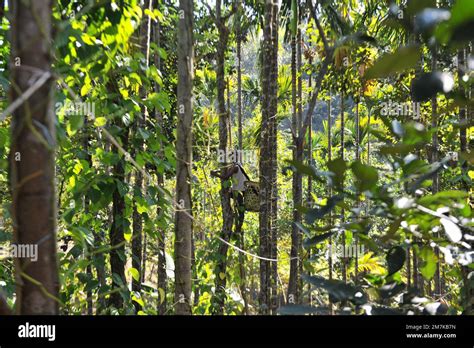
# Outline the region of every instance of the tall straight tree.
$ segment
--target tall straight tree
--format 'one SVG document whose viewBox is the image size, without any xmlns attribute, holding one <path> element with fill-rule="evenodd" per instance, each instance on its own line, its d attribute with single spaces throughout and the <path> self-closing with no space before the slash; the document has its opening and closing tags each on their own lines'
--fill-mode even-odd
<svg viewBox="0 0 474 348">
<path fill-rule="evenodd" d="M 142 280 L 146 270 L 142 266 L 142 262 L 145 263 L 145 258 L 142 259 L 142 252 L 147 249 L 143 244 L 143 219 L 138 210 L 136 199 L 135 198 L 133 206 L 132 222 L 133 228 L 132 251 L 132 267 L 136 269 L 140 275 L 140 279 L 132 279 L 132 291 L 140 291 Z M 149 51 L 151 27 L 151 20 L 150 16 L 143 15 L 139 30 L 139 40 L 141 52 L 144 54 L 147 67 L 149 63 Z M 143 174 L 138 170 L 135 177 L 135 186 L 134 195 L 139 197 L 143 195 L 144 182 Z M 146 115 L 148 112 L 146 107 L 142 106 L 142 113 L 137 118 L 135 125 L 135 135 L 138 135 L 138 129 L 143 128 L 145 124 Z M 138 136 L 132 150 L 137 154 L 144 149 L 143 139 Z M 146 9 L 152 10 L 152 0 L 145 0 L 142 9 L 144 14 Z M 147 92 L 144 86 L 140 86 L 140 99 L 145 100 L 147 97 Z M 135 306 L 137 310 L 140 308 L 138 302 Z"/>
<path fill-rule="evenodd" d="M 216 57 L 217 63 L 216 77 L 217 83 L 217 109 L 219 117 L 219 151 L 226 152 L 229 141 L 230 119 L 226 105 L 225 92 L 226 88 L 225 77 L 225 54 L 228 46 L 229 32 L 226 22 L 236 9 L 236 7 L 224 16 L 222 12 L 222 0 L 218 0 L 216 3 L 215 15 L 209 7 L 209 10 L 215 22 L 219 35 Z M 220 243 L 218 250 L 219 258 L 215 270 L 215 291 L 212 310 L 214 314 L 222 314 L 226 295 L 225 291 L 226 283 L 227 254 L 228 246 L 226 243 Z M 228 242 L 231 237 L 234 218 L 231 203 L 231 191 L 226 178 L 221 180 L 221 186 L 220 193 L 223 223 L 221 233 L 221 238 Z M 226 169 L 224 167 L 221 174 L 224 175 Z"/>
<path fill-rule="evenodd" d="M 277 259 L 278 226 L 277 222 L 278 214 L 278 192 L 277 175 L 278 171 L 277 150 L 277 129 L 278 125 L 277 121 L 278 105 L 278 48 L 279 38 L 278 34 L 279 22 L 279 2 L 278 0 L 273 3 L 272 23 L 272 39 L 271 74 L 270 78 L 271 88 L 270 111 L 270 129 L 271 173 L 271 208 L 270 223 L 271 239 L 270 244 L 271 258 L 275 260 Z M 272 314 L 276 314 L 278 303 L 278 286 L 277 282 L 278 276 L 278 265 L 277 261 L 273 261 L 271 265 L 270 275 L 271 295 L 271 300 L 270 305 Z"/>
<path fill-rule="evenodd" d="M 242 130 L 243 126 L 242 121 L 242 75 L 241 52 L 241 45 L 243 36 L 242 33 L 242 21 L 243 9 L 241 0 L 237 0 L 236 32 L 236 45 L 237 67 L 237 115 L 238 137 L 238 148 L 241 152 L 243 149 L 243 134 Z M 245 257 L 243 253 L 239 253 L 239 274 L 241 279 L 240 282 L 240 290 L 244 304 L 243 313 L 247 315 L 249 314 L 249 310 L 247 294 L 246 276 L 245 267 Z M 244 235 L 241 230 L 241 228 L 243 221 L 236 221 L 236 232 L 240 248 L 245 250 L 245 240 Z"/>
<path fill-rule="evenodd" d="M 436 95 L 432 97 L 431 102 L 432 113 L 431 118 L 431 126 L 434 131 L 432 135 L 432 144 L 431 163 L 434 163 L 438 161 L 439 142 L 437 129 L 438 125 L 438 108 L 437 99 Z M 438 248 L 436 248 L 435 251 L 438 261 L 436 265 L 436 269 L 434 277 L 434 295 L 436 299 L 442 296 L 441 289 L 441 260 L 439 259 L 440 253 Z M 432 194 L 435 194 L 439 192 L 440 179 L 437 171 L 433 176 L 432 187 Z M 436 71 L 437 67 L 437 50 L 436 45 L 431 49 L 432 67 L 432 71 Z"/>
<path fill-rule="evenodd" d="M 292 180 L 293 206 L 293 221 L 291 235 L 291 251 L 290 272 L 288 290 L 288 298 L 291 303 L 299 303 L 299 292 L 298 279 L 299 263 L 298 255 L 300 248 L 300 232 L 298 226 L 301 222 L 301 214 L 297 207 L 302 206 L 302 174 L 294 169 Z M 292 92 L 292 131 L 293 147 L 292 151 L 293 161 L 302 163 L 302 142 L 300 138 L 299 132 L 301 128 L 300 116 L 298 99 L 297 72 L 297 48 L 298 14 L 298 6 L 296 0 L 292 0 L 291 13 L 292 13 L 291 26 L 291 70 Z"/>
<path fill-rule="evenodd" d="M 193 229 L 191 190 L 192 148 L 192 126 L 193 118 L 192 97 L 194 53 L 193 38 L 193 0 L 180 0 L 179 5 L 178 44 L 177 50 L 178 56 L 178 75 L 177 102 L 178 118 L 176 148 L 177 163 L 176 182 L 176 198 L 178 205 L 175 217 L 175 304 L 176 314 L 185 315 L 192 313 L 190 300 L 191 294 L 192 233 Z"/>
<path fill-rule="evenodd" d="M 109 231 L 109 236 L 111 248 L 110 255 L 111 273 L 117 275 L 113 277 L 113 287 L 115 291 L 126 284 L 125 269 L 125 240 L 124 236 L 125 228 L 124 218 L 125 214 L 126 206 L 125 198 L 119 190 L 119 182 L 125 181 L 125 158 L 122 157 L 113 167 L 113 176 L 116 186 L 113 193 L 112 212 L 112 225 Z M 127 149 L 129 138 L 128 129 L 124 127 L 117 119 L 115 122 L 117 127 L 122 126 L 120 130 L 119 139 L 122 147 Z M 123 299 L 120 293 L 116 291 L 110 295 L 110 304 L 116 308 L 121 308 L 123 305 Z M 118 156 L 120 151 L 114 146 L 112 151 Z M 111 92 L 115 89 L 109 89 Z"/>
<path fill-rule="evenodd" d="M 16 278 L 16 310 L 18 314 L 36 315 L 41 314 L 58 314 L 58 295 L 59 287 L 56 251 L 56 201 L 54 185 L 55 179 L 54 156 L 55 138 L 55 118 L 53 110 L 53 82 L 51 70 L 52 56 L 52 0 L 23 1 L 9 1 L 12 22 L 11 45 L 11 102 L 21 100 L 20 106 L 14 110 L 11 131 L 12 137 L 10 159 L 10 173 L 12 197 L 11 214 L 14 230 L 13 242 L 22 245 L 38 245 L 38 257 L 36 262 L 22 258 L 15 258 Z M 27 90 L 34 92 L 29 98 L 23 98 Z"/>
<path fill-rule="evenodd" d="M 345 84 L 343 80 L 341 91 L 340 102 L 341 108 L 340 131 L 340 156 L 343 161 L 344 159 L 345 142 L 344 137 L 345 130 L 344 99 L 345 95 L 344 92 Z M 341 270 L 343 281 L 346 282 L 347 278 L 348 259 L 345 254 L 346 242 L 345 231 L 342 235 L 342 244 L 343 256 L 341 259 Z M 341 207 L 341 224 L 345 224 L 345 209 Z M 344 186 L 344 182 L 342 185 Z"/>
<path fill-rule="evenodd" d="M 167 285 L 166 262 L 165 245 L 166 247 L 166 232 L 164 228 L 160 228 L 158 235 L 158 262 L 157 287 L 159 289 L 160 296 L 158 299 L 158 314 L 162 315 L 166 313 L 167 302 L 166 301 Z M 161 26 L 159 21 L 157 21 L 152 23 L 153 33 L 153 40 L 157 47 L 161 47 Z M 159 131 L 163 133 L 163 116 L 159 108 L 155 108 L 155 117 Z M 164 187 L 164 176 L 162 171 L 158 167 L 156 168 L 157 182 L 158 186 L 162 188 Z M 159 53 L 154 53 L 154 64 L 157 69 L 161 71 L 161 58 Z M 161 161 L 164 158 L 163 143 L 160 136 L 158 157 Z M 157 218 L 159 219 L 163 217 L 163 209 L 159 205 L 157 208 Z M 156 81 L 154 84 L 154 89 L 156 93 L 160 93 L 160 86 Z"/>
<path fill-rule="evenodd" d="M 328 162 L 332 161 L 332 134 L 331 130 L 332 124 L 332 110 L 331 99 L 332 97 L 330 89 L 329 91 L 329 95 L 327 103 L 327 128 L 328 126 L 327 133 L 328 147 L 327 160 Z M 329 238 L 329 241 L 328 268 L 329 268 L 328 273 L 329 279 L 332 280 L 333 278 L 333 240 L 331 235 Z M 332 211 L 330 211 L 328 215 L 328 220 L 330 227 L 333 224 Z M 330 297 L 329 300 L 329 312 L 332 316 L 333 312 L 333 307 L 332 302 Z M 328 197 L 332 197 L 332 189 L 330 185 L 327 186 Z"/>
<path fill-rule="evenodd" d="M 276 245 L 272 249 L 272 244 L 276 244 L 276 225 L 274 226 L 276 215 L 276 126 L 277 101 L 278 55 L 277 51 L 278 45 L 278 28 L 277 24 L 278 10 L 278 1 L 272 0 L 266 0 L 265 4 L 263 46 L 262 87 L 262 113 L 259 168 L 260 174 L 260 192 L 259 239 L 259 248 L 260 256 L 267 258 L 276 257 Z M 268 260 L 260 259 L 260 274 L 259 311 L 263 314 L 268 314 L 272 306 L 271 302 L 272 296 L 272 274 L 276 272 Z"/>
</svg>

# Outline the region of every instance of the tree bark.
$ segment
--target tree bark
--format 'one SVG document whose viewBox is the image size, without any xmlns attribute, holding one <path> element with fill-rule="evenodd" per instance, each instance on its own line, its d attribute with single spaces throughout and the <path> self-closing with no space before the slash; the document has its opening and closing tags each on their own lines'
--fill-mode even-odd
<svg viewBox="0 0 474 348">
<path fill-rule="evenodd" d="M 263 60 L 262 71 L 263 82 L 262 87 L 262 117 L 260 146 L 261 146 L 259 169 L 260 173 L 260 194 L 259 237 L 259 250 L 260 256 L 268 258 L 276 255 L 276 223 L 275 225 L 277 201 L 276 176 L 276 150 L 277 140 L 276 136 L 277 124 L 276 120 L 277 114 L 277 98 L 278 88 L 277 84 L 278 70 L 277 60 L 278 56 L 278 30 L 277 23 L 278 3 L 272 0 L 266 0 L 265 11 L 265 22 L 263 44 L 263 56 L 269 58 Z M 276 265 L 271 266 L 270 261 L 260 259 L 260 272 L 259 313 L 268 314 L 272 308 L 272 281 L 277 282 L 271 278 L 276 276 Z"/>
<path fill-rule="evenodd" d="M 192 123 L 193 119 L 192 96 L 194 53 L 193 44 L 193 0 L 179 0 L 178 50 L 178 88 L 177 92 L 178 106 L 178 119 L 176 149 L 177 158 L 176 199 L 179 205 L 175 218 L 175 292 L 176 314 L 185 315 L 192 313 L 190 299 L 191 293 L 192 233 L 193 229 L 191 193 L 192 147 Z"/>
<path fill-rule="evenodd" d="M 341 159 L 345 160 L 344 159 L 345 139 L 344 135 L 345 131 L 344 98 L 345 98 L 344 87 L 342 87 L 340 100 L 341 106 L 341 113 L 340 136 L 340 147 L 341 145 L 340 153 Z M 341 258 L 341 268 L 342 278 L 344 282 L 347 282 L 347 259 L 345 253 L 346 240 L 345 235 L 345 231 L 342 235 L 342 241 L 343 255 Z M 345 209 L 341 207 L 341 224 L 345 223 Z M 342 186 L 344 190 L 344 182 Z"/>
<path fill-rule="evenodd" d="M 216 14 L 215 18 L 219 36 L 217 51 L 217 69 L 216 73 L 217 87 L 217 108 L 219 119 L 219 150 L 222 152 L 227 152 L 229 128 L 230 127 L 228 111 L 226 107 L 225 92 L 226 88 L 225 81 L 225 53 L 227 49 L 229 31 L 222 16 L 222 0 L 216 1 Z M 222 242 L 218 248 L 218 258 L 215 270 L 215 292 L 212 301 L 212 312 L 215 314 L 223 314 L 226 297 L 225 289 L 226 287 L 226 277 L 228 244 Z M 233 223 L 233 213 L 231 203 L 231 190 L 227 179 L 221 179 L 221 186 L 220 193 L 223 224 L 220 233 L 221 238 L 227 242 L 231 239 Z M 221 174 L 224 175 L 225 169 L 224 167 Z"/>
<path fill-rule="evenodd" d="M 159 293 L 157 308 L 158 315 L 164 315 L 167 310 L 167 303 L 166 299 L 167 289 L 166 258 L 166 231 L 159 227 L 158 239 L 157 243 L 158 249 L 157 281 L 157 288 L 162 290 Z M 161 47 L 161 30 L 160 21 L 152 22 L 153 34 L 153 40 L 158 47 Z M 162 128 L 163 122 L 163 117 L 161 111 L 157 108 L 155 108 L 155 117 L 159 131 L 163 133 L 164 129 Z M 159 187 L 164 188 L 164 176 L 158 167 L 156 167 L 157 183 Z M 154 57 L 154 63 L 157 69 L 161 71 L 161 58 L 159 54 L 155 52 Z M 160 160 L 164 160 L 163 145 L 161 138 L 160 141 L 160 149 L 157 155 Z M 158 206 L 156 211 L 157 215 L 157 219 L 163 218 L 163 210 L 161 206 Z M 160 92 L 160 88 L 159 84 L 155 82 L 154 85 L 154 89 L 156 93 Z"/>
<path fill-rule="evenodd" d="M 302 175 L 295 169 L 292 176 L 293 210 L 293 220 L 291 234 L 290 270 L 288 290 L 288 298 L 291 303 L 300 303 L 299 272 L 299 261 L 298 257 L 300 249 L 300 232 L 297 224 L 301 223 L 301 214 L 297 207 L 302 206 Z M 301 151 L 302 149 L 301 134 L 299 134 L 301 129 L 300 118 L 300 113 L 301 105 L 299 101 L 299 93 L 297 73 L 298 66 L 297 61 L 297 28 L 292 28 L 293 30 L 291 41 L 291 68 L 292 90 L 292 123 L 293 145 L 292 153 L 293 161 L 301 163 L 303 159 Z M 292 13 L 294 22 L 298 17 L 298 13 Z M 292 10 L 296 12 L 298 7 L 293 4 Z"/>
<path fill-rule="evenodd" d="M 11 86 L 11 102 L 15 101 L 36 82 L 42 86 L 14 112 L 11 126 L 12 136 L 10 159 L 10 173 L 12 197 L 11 213 L 14 231 L 13 243 L 37 245 L 38 257 L 36 262 L 25 258 L 16 258 L 15 262 L 17 289 L 16 309 L 18 314 L 32 315 L 47 314 L 58 314 L 59 308 L 57 299 L 59 290 L 58 269 L 56 253 L 56 201 L 54 185 L 55 169 L 54 164 L 55 130 L 55 118 L 53 110 L 53 80 L 51 76 L 52 50 L 52 0 L 38 0 L 30 2 L 10 1 L 12 26 L 11 39 Z M 25 65 L 42 71 L 38 74 L 29 69 L 23 69 Z"/>
<path fill-rule="evenodd" d="M 271 258 L 275 260 L 277 259 L 278 227 L 277 223 L 278 215 L 278 192 L 277 175 L 278 171 L 277 150 L 277 130 L 278 124 L 277 120 L 278 108 L 278 30 L 279 26 L 278 21 L 278 1 L 275 1 L 273 6 L 272 55 L 272 65 L 271 86 L 272 90 L 270 102 L 271 112 L 271 141 L 270 146 L 272 159 L 271 166 L 271 173 L 272 177 L 271 182 L 271 216 L 270 220 L 271 242 Z M 272 314 L 276 314 L 277 307 L 279 306 L 278 302 L 278 263 L 274 260 L 271 264 L 270 280 L 271 288 L 271 306 Z"/>
<path fill-rule="evenodd" d="M 125 158 L 121 158 L 117 164 L 113 167 L 113 177 L 116 183 L 115 189 L 113 193 L 112 218 L 112 225 L 109 234 L 110 244 L 112 248 L 110 251 L 110 260 L 113 284 L 112 289 L 116 291 L 110 295 L 110 304 L 118 309 L 123 307 L 123 299 L 120 292 L 126 290 L 125 263 L 126 259 L 125 252 L 125 241 L 124 237 L 125 227 L 124 223 L 126 206 L 125 201 L 125 197 L 119 192 L 119 183 L 125 182 Z M 123 148 L 127 148 L 128 144 L 128 129 L 121 129 L 119 137 Z M 114 146 L 113 151 L 118 154 L 118 149 Z M 115 275 L 119 278 L 116 280 L 114 276 Z"/>
<path fill-rule="evenodd" d="M 332 99 L 331 91 L 329 91 L 328 108 L 327 122 L 328 126 L 327 132 L 328 142 L 328 159 L 327 157 L 328 162 L 332 160 L 332 134 L 331 130 L 332 126 L 331 113 L 331 97 Z M 332 256 L 333 250 L 333 240 L 331 235 L 329 238 L 329 253 L 328 257 L 329 279 L 332 280 L 333 278 L 333 260 Z M 329 220 L 328 222 L 331 227 L 333 223 L 332 215 L 332 211 L 330 211 L 328 216 Z M 333 312 L 333 306 L 331 301 L 329 298 L 329 312 L 332 316 Z M 332 188 L 328 184 L 328 197 L 332 197 Z"/>
</svg>

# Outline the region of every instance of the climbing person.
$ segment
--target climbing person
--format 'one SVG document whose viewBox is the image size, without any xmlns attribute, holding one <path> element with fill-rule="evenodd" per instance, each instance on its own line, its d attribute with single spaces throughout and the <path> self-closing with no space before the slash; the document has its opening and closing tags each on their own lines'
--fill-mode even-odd
<svg viewBox="0 0 474 348">
<path fill-rule="evenodd" d="M 236 227 L 235 231 L 238 236 L 241 231 L 245 216 L 244 196 L 244 192 L 246 188 L 245 183 L 251 179 L 248 176 L 240 163 L 241 162 L 233 162 L 226 167 L 226 171 L 222 174 L 220 174 L 220 170 L 215 170 L 211 171 L 211 176 L 219 178 L 225 180 L 232 179 L 232 184 L 231 188 L 232 192 L 232 197 L 234 201 L 234 207 L 236 222 Z"/>
</svg>

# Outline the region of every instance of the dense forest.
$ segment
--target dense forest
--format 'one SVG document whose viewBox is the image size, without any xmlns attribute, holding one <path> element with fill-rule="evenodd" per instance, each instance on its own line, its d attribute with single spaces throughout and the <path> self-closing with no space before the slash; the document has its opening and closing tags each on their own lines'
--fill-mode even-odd
<svg viewBox="0 0 474 348">
<path fill-rule="evenodd" d="M 179 315 L 290 315 L 474 314 L 474 189 L 474 106 L 471 96 L 474 76 L 474 0 L 0 0 L 0 314 Z"/>
</svg>

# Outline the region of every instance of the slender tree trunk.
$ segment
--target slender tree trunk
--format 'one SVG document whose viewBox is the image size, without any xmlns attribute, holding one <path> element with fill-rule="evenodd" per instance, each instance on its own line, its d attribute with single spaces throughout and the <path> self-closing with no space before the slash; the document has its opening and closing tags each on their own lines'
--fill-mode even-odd
<svg viewBox="0 0 474 348">
<path fill-rule="evenodd" d="M 308 156 L 307 154 L 308 160 L 308 165 L 313 165 L 313 157 L 312 128 L 313 116 L 311 113 L 311 120 L 309 121 L 308 132 Z M 309 206 L 312 206 L 313 200 L 312 193 L 313 189 L 313 185 L 312 176 L 308 176 L 307 193 L 307 201 Z M 312 76 L 310 73 L 308 80 L 308 87 L 311 91 L 312 85 Z M 310 57 L 309 61 L 309 65 L 312 65 L 312 60 Z M 308 97 L 311 98 L 312 94 L 311 92 Z"/>
<path fill-rule="evenodd" d="M 126 208 L 125 197 L 120 193 L 118 183 L 125 181 L 125 159 L 121 158 L 117 164 L 113 167 L 113 177 L 116 183 L 115 189 L 113 193 L 112 220 L 112 224 L 109 233 L 110 244 L 112 248 L 110 251 L 110 260 L 113 284 L 112 288 L 116 291 L 110 295 L 110 304 L 118 309 L 123 307 L 123 299 L 120 292 L 126 290 L 125 263 L 125 241 L 124 237 L 125 227 L 125 210 Z M 127 148 L 128 142 L 128 129 L 122 129 L 119 136 L 122 148 Z M 116 147 L 113 147 L 113 151 L 118 154 Z"/>
<path fill-rule="evenodd" d="M 470 315 L 474 315 L 474 290 L 472 277 L 469 276 L 472 271 L 469 267 L 463 266 L 462 265 L 461 270 L 463 281 L 463 298 L 462 300 L 464 309 L 463 314 Z M 462 107 L 459 110 L 459 122 L 461 125 L 459 132 L 460 146 L 460 153 L 465 153 L 469 150 L 472 151 L 472 149 L 468 149 L 467 125 L 468 117 L 473 120 L 472 110 L 472 106 Z M 460 81 L 463 74 L 462 68 L 466 63 L 466 55 L 470 52 L 464 49 L 458 51 L 458 76 Z M 460 163 L 463 176 L 467 175 L 468 168 L 468 164 L 467 160 L 463 160 Z M 471 100 L 471 90 L 465 90 L 460 84 L 460 92 L 466 96 L 467 100 Z M 470 186 L 464 178 L 461 182 L 461 188 L 467 192 L 469 192 Z"/>
<path fill-rule="evenodd" d="M 439 145 L 438 136 L 438 131 L 436 130 L 438 126 L 437 103 L 437 99 L 436 95 L 431 99 L 432 115 L 431 126 L 434 131 L 432 135 L 432 151 L 431 162 L 434 163 L 438 161 L 438 149 Z M 435 248 L 435 253 L 438 259 L 438 261 L 436 265 L 436 269 L 434 277 L 434 294 L 435 298 L 442 296 L 441 291 L 441 286 L 440 272 L 441 262 L 439 248 Z M 439 190 L 439 176 L 437 172 L 433 175 L 432 190 L 432 194 L 436 194 Z M 432 71 L 436 71 L 437 67 L 437 59 L 436 46 L 432 50 Z M 437 235 L 439 236 L 439 232 Z"/>
<path fill-rule="evenodd" d="M 355 142 L 355 157 L 358 162 L 360 159 L 360 126 L 359 113 L 359 109 L 360 93 L 357 97 L 356 105 L 355 120 L 355 137 L 356 135 Z M 359 241 L 357 232 L 354 238 L 355 244 L 354 242 L 355 248 L 355 257 L 354 261 L 355 265 L 354 272 L 354 282 L 357 286 L 358 282 L 358 267 L 359 249 L 358 251 Z M 356 216 L 358 220 L 360 216 L 359 214 L 360 202 L 360 195 L 357 195 L 356 206 L 358 212 Z"/>
<path fill-rule="evenodd" d="M 341 97 L 340 101 L 341 105 L 341 113 L 340 136 L 340 147 L 341 145 L 340 153 L 341 159 L 345 160 L 344 159 L 345 139 L 344 135 L 345 131 L 344 98 L 345 98 L 344 86 L 341 91 Z M 345 233 L 342 233 L 342 246 L 343 254 L 341 258 L 341 269 L 343 281 L 347 283 L 347 264 L 346 249 L 345 251 L 346 246 L 346 242 Z M 345 210 L 343 207 L 341 210 L 341 224 L 345 223 Z M 342 185 L 344 190 L 344 183 L 343 185 Z"/>
<path fill-rule="evenodd" d="M 183 315 L 188 315 L 192 313 L 190 300 L 191 294 L 192 235 L 193 229 L 191 191 L 192 149 L 192 123 L 193 119 L 192 96 L 194 55 L 193 44 L 193 0 L 180 0 L 179 4 L 178 45 L 178 80 L 177 99 L 178 119 L 176 149 L 177 158 L 176 199 L 179 206 L 175 216 L 175 304 L 176 314 Z"/>
<path fill-rule="evenodd" d="M 297 65 L 298 77 L 297 81 L 298 89 L 297 105 L 298 109 L 297 127 L 301 133 L 303 119 L 302 100 L 303 89 L 302 82 L 302 36 L 301 29 L 298 27 L 297 44 Z M 302 164 L 304 161 L 304 154 L 305 134 L 298 134 L 299 140 L 297 150 L 297 157 Z M 300 297 L 302 297 L 303 289 L 303 282 L 301 276 L 303 272 L 303 263 L 301 259 L 298 265 L 298 286 Z M 298 178 L 299 180 L 298 185 L 300 205 L 303 205 L 303 183 L 302 174 L 300 173 Z M 302 233 L 298 229 L 298 251 L 302 259 L 303 255 L 302 244 Z M 298 25 L 301 21 L 301 12 L 298 5 Z M 302 218 L 300 213 L 298 222 L 301 223 Z"/>
<path fill-rule="evenodd" d="M 262 117 L 260 146 L 261 146 L 259 167 L 260 173 L 260 195 L 261 208 L 259 218 L 259 248 L 260 256 L 270 258 L 275 252 L 272 247 L 272 242 L 276 244 L 276 231 L 271 224 L 276 215 L 276 204 L 275 176 L 276 164 L 275 160 L 276 152 L 276 116 L 277 90 L 277 54 L 276 49 L 278 36 L 276 23 L 278 4 L 272 0 L 266 0 L 265 7 L 265 19 L 263 45 L 263 56 L 269 58 L 263 60 L 262 71 L 263 82 L 262 87 Z M 260 272 L 259 313 L 264 314 L 270 313 L 271 308 L 272 270 L 275 270 L 269 261 L 260 259 Z"/>
<path fill-rule="evenodd" d="M 83 137 L 84 135 L 83 144 L 83 150 L 85 153 L 86 161 L 91 169 L 93 165 L 92 162 L 92 158 L 89 151 L 89 144 L 90 138 L 88 133 L 87 124 L 87 115 L 84 119 L 84 126 Z M 86 293 L 87 299 L 87 314 L 92 316 L 93 312 L 93 308 L 92 289 L 88 289 Z M 89 212 L 89 206 L 90 202 L 89 198 L 86 193 L 83 198 L 84 212 L 84 216 L 88 216 Z M 88 276 L 88 279 L 92 279 L 93 275 L 92 274 L 92 269 L 93 257 L 89 256 L 89 263 L 86 268 L 86 272 Z"/>
<path fill-rule="evenodd" d="M 241 0 L 238 0 L 238 11 L 236 40 L 237 50 L 237 109 L 238 131 L 238 146 L 239 150 L 243 150 L 243 143 L 242 120 L 242 78 L 241 55 L 241 46 L 242 34 L 241 30 L 242 30 L 241 26 L 242 6 Z"/>
<path fill-rule="evenodd" d="M 332 124 L 331 113 L 332 115 L 331 100 L 332 96 L 329 90 L 328 109 L 327 121 L 328 127 L 327 131 L 328 143 L 328 159 L 327 157 L 328 162 L 332 160 L 332 131 L 331 133 Z M 332 280 L 333 278 L 333 260 L 332 256 L 333 252 L 333 241 L 332 236 L 329 239 L 329 252 L 328 259 L 329 275 L 329 279 Z M 333 312 L 333 304 L 329 298 L 329 312 L 332 316 Z M 328 222 L 331 227 L 333 223 L 332 212 L 331 210 L 329 213 L 329 220 Z M 332 188 L 328 184 L 328 197 L 332 197 Z"/>
<path fill-rule="evenodd" d="M 241 41 L 242 37 L 241 28 L 242 4 L 240 0 L 238 2 L 237 27 L 236 34 L 237 56 L 237 111 L 238 133 L 238 148 L 241 152 L 243 149 L 242 117 L 242 83 L 241 50 Z M 249 315 L 249 311 L 246 280 L 245 263 L 246 258 L 243 253 L 239 253 L 239 263 L 240 285 L 240 291 L 244 303 L 243 314 Z M 239 247 L 243 250 L 245 250 L 245 239 L 241 229 L 243 221 L 243 216 L 242 221 L 238 220 L 236 225 L 241 227 L 237 229 L 236 234 L 238 239 Z"/>
<path fill-rule="evenodd" d="M 10 175 L 12 196 L 11 215 L 13 222 L 14 233 L 13 242 L 22 245 L 28 244 L 36 246 L 38 255 L 36 263 L 24 258 L 15 258 L 16 280 L 16 310 L 18 314 L 38 315 L 43 314 L 59 314 L 57 295 L 59 290 L 58 269 L 56 253 L 56 201 L 54 185 L 55 169 L 54 164 L 55 130 L 55 118 L 53 108 L 54 83 L 51 74 L 52 52 L 52 0 L 37 0 L 32 2 L 10 1 L 12 27 L 11 36 L 11 86 L 11 102 L 17 100 L 24 92 L 35 84 L 42 86 L 13 113 L 11 132 Z M 32 70 L 21 68 L 27 66 L 41 71 L 41 76 L 34 81 Z"/>
<path fill-rule="evenodd" d="M 277 227 L 278 209 L 278 193 L 277 174 L 278 170 L 277 151 L 277 134 L 278 92 L 278 30 L 279 26 L 278 21 L 278 1 L 275 1 L 273 5 L 272 22 L 273 20 L 272 41 L 272 56 L 271 85 L 272 89 L 270 103 L 271 116 L 270 120 L 271 128 L 270 146 L 271 158 L 271 208 L 270 224 L 271 238 L 271 243 L 270 247 L 272 259 L 277 260 L 277 255 L 278 231 Z M 274 260 L 271 264 L 270 280 L 271 288 L 271 300 L 270 305 L 272 310 L 271 313 L 275 315 L 278 305 L 278 263 Z"/>
<path fill-rule="evenodd" d="M 158 247 L 157 284 L 159 295 L 157 309 L 158 315 L 164 315 L 167 310 L 167 303 L 166 299 L 167 289 L 166 258 L 166 232 L 163 228 L 159 228 L 158 239 L 157 243 Z M 158 21 L 152 23 L 153 33 L 153 40 L 158 47 L 161 47 L 161 29 L 160 22 Z M 155 108 L 155 116 L 159 130 L 163 135 L 163 116 L 161 112 L 158 108 Z M 164 188 L 164 176 L 161 170 L 157 167 L 156 169 L 157 183 L 159 187 Z M 154 63 L 157 69 L 161 71 L 161 57 L 157 52 L 154 56 Z M 161 161 L 164 159 L 163 146 L 162 140 L 160 138 L 160 149 L 158 153 L 158 157 Z M 157 219 L 163 219 L 164 216 L 162 207 L 158 206 L 157 209 Z M 158 83 L 154 83 L 154 89 L 156 93 L 160 93 L 160 87 Z"/>
<path fill-rule="evenodd" d="M 135 177 L 135 181 L 134 200 L 132 218 L 133 233 L 132 238 L 132 267 L 138 271 L 139 275 L 139 280 L 132 278 L 132 291 L 141 292 L 141 284 L 145 278 L 145 267 L 142 268 L 142 263 L 144 266 L 146 259 L 144 253 L 146 250 L 146 245 L 144 249 L 143 242 L 143 219 L 138 210 L 136 197 L 143 197 L 144 193 L 144 179 L 141 171 L 137 171 Z M 146 58 L 146 65 L 149 66 L 149 52 L 151 28 L 151 17 L 143 15 L 140 26 L 139 39 L 142 52 Z M 139 115 L 136 121 L 136 132 L 134 135 L 137 139 L 133 147 L 135 155 L 144 150 L 144 146 L 143 139 L 138 134 L 138 130 L 145 127 L 146 122 L 147 108 L 143 106 L 141 115 Z M 143 13 L 145 13 L 145 9 L 152 10 L 152 0 L 146 0 L 143 5 Z M 147 90 L 142 86 L 139 91 L 141 100 L 147 99 Z M 134 304 L 137 312 L 140 308 L 140 305 L 135 302 Z"/>
<path fill-rule="evenodd" d="M 412 271 L 411 266 L 412 262 L 411 257 L 411 248 L 409 247 L 407 247 L 406 254 L 406 258 L 407 276 L 407 288 L 411 288 L 412 281 L 411 276 L 412 278 Z"/>
<path fill-rule="evenodd" d="M 307 162 L 309 166 L 313 165 L 312 130 L 313 115 L 311 114 L 309 122 L 308 131 L 308 136 L 307 140 L 308 144 Z M 313 187 L 312 177 L 308 175 L 307 190 L 307 206 L 312 207 L 313 205 L 313 199 L 312 195 Z M 308 303 L 312 304 L 311 284 L 308 284 Z M 312 84 L 312 76 L 313 75 L 309 74 L 308 81 L 308 87 L 311 91 Z M 308 258 L 311 258 L 311 250 L 308 250 Z M 312 65 L 312 60 L 310 57 L 309 61 L 309 65 Z M 308 97 L 311 98 L 311 92 L 310 92 Z M 312 272 L 308 272 L 310 276 Z"/>
<path fill-rule="evenodd" d="M 301 212 L 297 209 L 301 204 L 301 186 L 300 188 L 301 174 L 294 169 L 292 177 L 293 209 L 293 220 L 291 234 L 290 271 L 288 289 L 288 297 L 289 303 L 300 303 L 300 298 L 298 283 L 299 264 L 298 260 L 299 248 L 299 229 L 297 223 L 301 223 Z M 292 125 L 293 147 L 292 151 L 293 161 L 299 161 L 299 154 L 300 126 L 298 120 L 298 109 L 297 62 L 297 28 L 296 19 L 298 15 L 297 11 L 296 0 L 293 0 L 292 10 L 293 14 L 294 28 L 292 28 L 291 47 L 291 70 L 292 92 Z"/>
<path fill-rule="evenodd" d="M 227 49 L 229 31 L 222 17 L 222 0 L 216 1 L 216 24 L 219 34 L 219 38 L 217 50 L 217 69 L 216 73 L 217 87 L 217 109 L 219 116 L 219 150 L 224 153 L 227 152 L 229 128 L 229 116 L 226 109 L 225 94 L 226 87 L 225 84 L 225 53 Z M 226 298 L 225 287 L 226 289 L 226 281 L 227 257 L 228 245 L 224 243 L 220 243 L 218 250 L 219 258 L 216 265 L 215 272 L 215 291 L 213 299 L 212 312 L 215 314 L 223 314 L 224 306 Z M 232 193 L 228 184 L 227 180 L 221 179 L 221 183 L 220 196 L 221 200 L 223 224 L 221 232 L 221 238 L 228 242 L 231 238 L 233 223 L 233 213 L 230 199 Z M 226 171 L 223 167 L 222 174 Z"/>
</svg>

